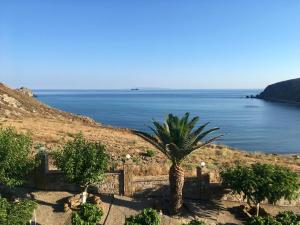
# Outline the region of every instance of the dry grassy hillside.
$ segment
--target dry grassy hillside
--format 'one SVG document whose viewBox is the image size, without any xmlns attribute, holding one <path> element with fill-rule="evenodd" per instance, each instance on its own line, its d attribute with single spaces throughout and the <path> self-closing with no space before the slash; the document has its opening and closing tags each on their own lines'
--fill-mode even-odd
<svg viewBox="0 0 300 225">
<path fill-rule="evenodd" d="M 40 102 L 34 98 L 27 95 L 19 91 L 14 90 L 10 88 L 2 83 L 0 83 L 0 118 L 7 118 L 22 119 L 26 117 L 36 117 L 40 118 L 53 119 L 64 122 L 68 122 L 79 121 L 91 125 L 98 125 L 91 119 L 86 117 L 80 116 L 75 115 L 61 111 L 57 109 L 52 108 Z"/>
<path fill-rule="evenodd" d="M 165 157 L 150 145 L 135 135 L 128 129 L 122 129 L 110 127 L 104 127 L 90 119 L 63 112 L 49 107 L 30 97 L 11 89 L 0 83 L 0 126 L 5 127 L 12 126 L 21 131 L 31 133 L 36 145 L 44 145 L 50 150 L 56 148 L 62 145 L 77 133 L 82 132 L 85 137 L 92 140 L 99 140 L 107 146 L 107 150 L 111 157 L 112 165 L 117 168 L 121 167 L 126 154 L 132 155 L 135 173 L 151 175 L 167 174 L 169 164 Z M 232 149 L 222 146 L 212 145 L 202 150 L 197 151 L 189 157 L 184 166 L 188 174 L 191 175 L 195 173 L 195 168 L 201 161 L 205 161 L 210 169 L 217 169 L 239 162 L 244 163 L 263 162 L 274 163 L 286 166 L 296 171 L 300 171 L 300 159 L 296 156 L 284 156 L 271 154 L 255 153 L 249 153 Z M 156 151 L 155 156 L 151 157 L 145 156 L 146 151 L 150 149 Z"/>
</svg>

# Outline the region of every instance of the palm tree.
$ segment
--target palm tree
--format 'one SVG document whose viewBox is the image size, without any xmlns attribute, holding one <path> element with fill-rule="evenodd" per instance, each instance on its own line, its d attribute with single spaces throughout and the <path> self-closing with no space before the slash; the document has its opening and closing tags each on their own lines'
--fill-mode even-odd
<svg viewBox="0 0 300 225">
<path fill-rule="evenodd" d="M 204 130 L 209 123 L 202 125 L 198 128 L 194 129 L 200 117 L 195 117 L 189 120 L 189 113 L 185 113 L 182 118 L 169 114 L 163 124 L 156 121 L 152 121 L 154 126 L 149 128 L 153 131 L 154 135 L 139 131 L 135 131 L 135 133 L 154 146 L 167 156 L 172 163 L 169 172 L 170 194 L 170 210 L 172 214 L 178 214 L 182 206 L 182 191 L 184 183 L 184 172 L 181 166 L 184 159 L 192 152 L 199 149 L 221 137 L 222 135 L 212 138 L 204 142 L 201 141 L 207 136 L 220 128 L 213 128 L 206 131 Z"/>
</svg>

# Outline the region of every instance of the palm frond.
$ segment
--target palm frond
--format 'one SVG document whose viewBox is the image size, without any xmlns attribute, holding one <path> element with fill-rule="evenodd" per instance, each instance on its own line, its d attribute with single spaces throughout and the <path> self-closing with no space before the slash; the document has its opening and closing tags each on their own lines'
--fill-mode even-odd
<svg viewBox="0 0 300 225">
<path fill-rule="evenodd" d="M 207 126 L 208 124 L 209 126 L 209 122 L 206 123 L 202 125 L 197 129 L 193 132 L 193 136 L 194 134 L 195 136 L 201 133 Z"/>
<path fill-rule="evenodd" d="M 172 114 L 168 114 L 168 115 L 163 123 L 157 121 L 153 121 L 153 126 L 149 128 L 153 131 L 154 136 L 147 133 L 138 131 L 133 132 L 156 147 L 170 159 L 174 163 L 179 163 L 187 157 L 191 153 L 197 149 L 201 148 L 210 143 L 220 138 L 222 135 L 211 138 L 206 141 L 202 141 L 209 135 L 220 129 L 218 128 L 212 128 L 204 131 L 209 123 L 205 123 L 196 129 L 194 129 L 196 125 L 199 120 L 199 117 L 194 117 L 189 120 L 190 113 L 186 113 L 180 118 Z"/>
<path fill-rule="evenodd" d="M 157 140 L 158 139 L 149 134 L 145 132 L 133 130 L 133 133 L 144 139 L 144 140 L 148 142 L 154 146 L 164 154 L 170 159 L 172 159 L 171 155 L 169 153 L 165 147 L 166 146 L 164 146 Z"/>
<path fill-rule="evenodd" d="M 210 139 L 210 140 L 205 141 L 204 143 L 198 144 L 192 148 L 194 149 L 192 150 L 196 150 L 201 148 L 219 139 L 225 135 L 219 135 L 215 137 Z"/>
<path fill-rule="evenodd" d="M 193 147 L 188 151 L 186 151 L 186 155 L 181 158 L 180 161 L 181 161 L 185 160 L 188 155 L 195 151 L 200 149 L 213 142 L 217 140 L 223 136 L 225 135 L 220 135 L 218 136 L 217 136 L 206 141 L 204 143 L 198 144 Z"/>
<path fill-rule="evenodd" d="M 218 127 L 214 128 L 213 128 L 206 131 L 197 135 L 197 138 L 198 142 L 202 140 L 207 136 L 215 131 L 219 130 L 221 128 L 216 128 Z"/>
</svg>

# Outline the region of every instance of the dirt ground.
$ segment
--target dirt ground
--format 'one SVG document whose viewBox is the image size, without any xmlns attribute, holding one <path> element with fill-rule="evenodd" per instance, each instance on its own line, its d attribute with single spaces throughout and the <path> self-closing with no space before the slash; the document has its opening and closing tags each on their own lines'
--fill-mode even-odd
<svg viewBox="0 0 300 225">
<path fill-rule="evenodd" d="M 234 208 L 241 204 L 234 202 L 223 201 L 219 202 L 206 202 L 192 201 L 184 200 L 185 208 L 181 216 L 173 217 L 161 214 L 161 225 L 181 225 L 195 218 L 203 220 L 209 225 L 229 225 L 227 224 L 236 225 L 243 225 L 242 218 L 235 212 Z M 137 214 L 139 212 L 143 209 L 149 207 L 153 207 L 155 199 L 135 198 L 130 198 L 122 196 L 101 196 L 104 215 L 100 224 L 103 225 L 123 225 L 126 217 Z M 35 213 L 36 221 L 38 225 L 70 225 L 71 212 L 63 213 L 63 204 L 65 199 L 74 194 L 67 192 L 46 192 L 38 191 L 32 193 L 39 205 Z M 292 210 L 300 214 L 300 209 L 295 207 L 283 207 L 267 205 L 263 205 L 263 208 L 270 214 L 275 215 L 280 211 Z"/>
</svg>

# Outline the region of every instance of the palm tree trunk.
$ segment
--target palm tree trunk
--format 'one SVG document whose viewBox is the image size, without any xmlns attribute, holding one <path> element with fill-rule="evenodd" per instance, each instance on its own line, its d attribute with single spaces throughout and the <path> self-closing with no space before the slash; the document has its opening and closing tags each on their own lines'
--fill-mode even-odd
<svg viewBox="0 0 300 225">
<path fill-rule="evenodd" d="M 179 213 L 182 206 L 182 193 L 184 182 L 184 172 L 180 165 L 174 164 L 173 164 L 170 169 L 169 173 L 170 191 L 170 208 L 171 214 L 177 214 Z"/>
</svg>

